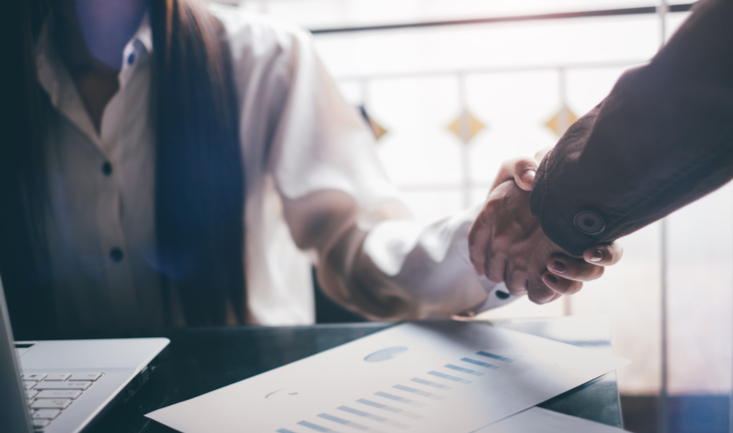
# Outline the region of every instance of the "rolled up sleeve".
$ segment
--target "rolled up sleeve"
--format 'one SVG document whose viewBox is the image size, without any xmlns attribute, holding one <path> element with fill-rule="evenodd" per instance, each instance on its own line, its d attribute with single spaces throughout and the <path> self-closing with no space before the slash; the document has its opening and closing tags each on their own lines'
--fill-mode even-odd
<svg viewBox="0 0 733 433">
<path fill-rule="evenodd" d="M 313 252 L 320 284 L 327 295 L 349 309 L 370 319 L 393 320 L 416 319 L 495 307 L 514 300 L 503 287 L 476 275 L 469 261 L 466 234 L 478 208 L 424 227 L 414 222 L 398 193 L 388 180 L 375 153 L 373 137 L 356 111 L 345 102 L 315 54 L 307 34 L 297 32 L 293 46 L 287 96 L 272 144 L 271 169 L 282 200 L 284 217 L 299 248 Z"/>
</svg>

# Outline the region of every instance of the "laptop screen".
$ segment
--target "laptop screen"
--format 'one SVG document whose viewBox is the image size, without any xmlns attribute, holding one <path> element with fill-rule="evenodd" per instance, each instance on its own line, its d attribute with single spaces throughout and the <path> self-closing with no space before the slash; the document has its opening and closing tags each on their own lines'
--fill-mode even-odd
<svg viewBox="0 0 733 433">
<path fill-rule="evenodd" d="M 18 357 L 14 343 L 1 280 L 0 282 L 0 389 L 4 391 L 0 393 L 0 417 L 3 421 L 3 431 L 16 432 L 33 432 L 30 419 L 18 363 Z"/>
</svg>

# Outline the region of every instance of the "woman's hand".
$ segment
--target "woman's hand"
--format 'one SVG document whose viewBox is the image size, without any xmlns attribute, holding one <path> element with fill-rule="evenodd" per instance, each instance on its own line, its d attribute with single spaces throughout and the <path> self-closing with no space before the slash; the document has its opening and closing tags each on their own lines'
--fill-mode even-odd
<svg viewBox="0 0 733 433">
<path fill-rule="evenodd" d="M 527 294 L 532 301 L 540 304 L 552 301 L 564 294 L 573 294 L 580 290 L 584 281 L 591 281 L 603 275 L 604 267 L 615 263 L 621 258 L 622 248 L 616 244 L 595 246 L 587 249 L 581 257 L 572 257 L 543 234 L 538 220 L 529 211 L 529 196 L 539 161 L 548 151 L 541 151 L 533 158 L 515 158 L 504 163 L 501 168 L 484 207 L 469 232 L 469 246 L 470 256 L 476 272 L 495 282 L 504 282 L 513 295 Z"/>
</svg>

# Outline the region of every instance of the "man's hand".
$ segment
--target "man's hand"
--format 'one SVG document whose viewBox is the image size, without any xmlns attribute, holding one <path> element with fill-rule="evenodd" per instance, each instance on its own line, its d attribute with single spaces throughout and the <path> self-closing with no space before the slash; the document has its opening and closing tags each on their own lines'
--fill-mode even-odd
<svg viewBox="0 0 733 433">
<path fill-rule="evenodd" d="M 582 257 L 572 257 L 545 236 L 538 221 L 529 211 L 529 194 L 537 167 L 537 160 L 530 158 L 520 158 L 506 162 L 503 166 L 482 211 L 469 231 L 469 247 L 471 260 L 477 273 L 495 282 L 505 282 L 512 295 L 528 294 L 529 299 L 538 304 L 550 302 L 565 294 L 572 294 L 580 291 L 583 282 L 597 279 L 603 274 L 604 266 L 614 264 L 621 258 L 622 249 L 614 244 L 589 248 Z M 546 152 L 536 155 L 540 159 Z"/>
</svg>

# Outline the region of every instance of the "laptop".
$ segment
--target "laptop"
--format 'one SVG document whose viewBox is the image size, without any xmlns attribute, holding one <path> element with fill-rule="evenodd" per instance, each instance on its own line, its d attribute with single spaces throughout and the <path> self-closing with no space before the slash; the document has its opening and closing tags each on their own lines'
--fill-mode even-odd
<svg viewBox="0 0 733 433">
<path fill-rule="evenodd" d="M 0 429 L 4 433 L 23 432 L 72 433 L 80 431 L 114 401 L 129 399 L 149 379 L 149 365 L 170 342 L 164 338 L 44 341 L 14 342 L 2 285 L 0 280 Z"/>
</svg>

